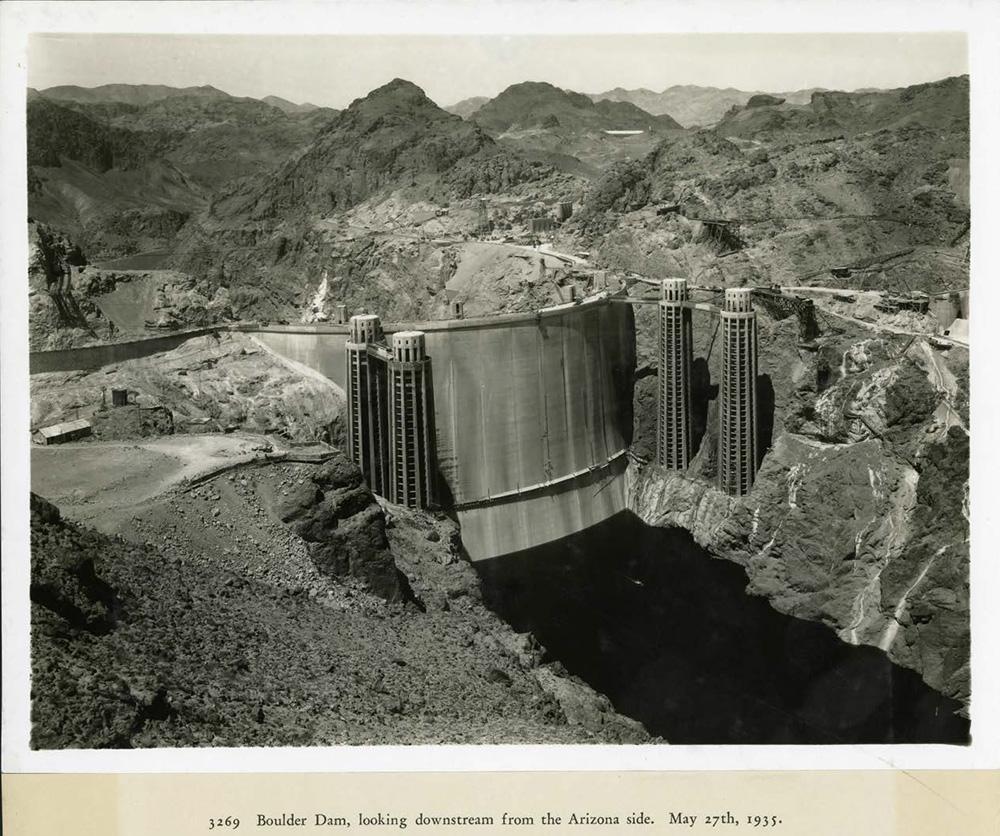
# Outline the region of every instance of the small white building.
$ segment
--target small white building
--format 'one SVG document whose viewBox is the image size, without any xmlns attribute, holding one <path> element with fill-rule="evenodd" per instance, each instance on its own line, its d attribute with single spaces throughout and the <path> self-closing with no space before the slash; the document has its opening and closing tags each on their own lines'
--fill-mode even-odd
<svg viewBox="0 0 1000 836">
<path fill-rule="evenodd" d="M 61 423 L 38 429 L 37 436 L 41 444 L 49 445 L 71 441 L 91 435 L 92 431 L 92 426 L 90 421 L 86 419 L 78 419 Z"/>
</svg>

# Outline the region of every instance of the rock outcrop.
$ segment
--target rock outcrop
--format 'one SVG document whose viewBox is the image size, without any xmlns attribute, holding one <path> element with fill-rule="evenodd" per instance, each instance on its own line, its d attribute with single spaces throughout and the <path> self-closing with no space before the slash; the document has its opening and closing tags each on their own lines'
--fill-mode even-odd
<svg viewBox="0 0 1000 836">
<path fill-rule="evenodd" d="M 356 465 L 345 457 L 339 456 L 309 474 L 308 479 L 288 480 L 271 499 L 273 513 L 290 526 L 307 545 L 310 556 L 320 571 L 333 576 L 349 575 L 362 581 L 376 594 L 389 601 L 402 602 L 413 600 L 413 595 L 406 578 L 397 568 L 388 547 L 383 514 Z"/>
<path fill-rule="evenodd" d="M 73 268 L 86 264 L 86 257 L 78 245 L 65 236 L 43 224 L 28 223 L 29 253 L 28 280 L 30 336 L 29 343 L 32 349 L 49 347 L 54 337 L 69 342 L 92 339 L 94 335 L 88 316 L 94 314 L 93 306 L 87 306 L 87 300 L 80 300 L 73 287 Z"/>
<path fill-rule="evenodd" d="M 650 738 L 639 725 L 616 714 L 604 698 L 543 660 L 544 650 L 516 633 L 483 606 L 475 570 L 457 555 L 457 530 L 449 519 L 389 506 L 389 521 L 345 458 L 319 465 L 280 463 L 243 467 L 135 508 L 127 526 L 103 518 L 123 534 L 110 536 L 67 521 L 51 504 L 32 496 L 32 746 L 42 749 L 432 743 L 647 742 Z"/>
<path fill-rule="evenodd" d="M 845 642 L 878 646 L 897 663 L 919 671 L 928 685 L 967 704 L 969 696 L 968 532 L 964 506 L 968 475 L 968 437 L 962 428 L 952 427 L 942 441 L 925 445 L 918 472 L 878 439 L 832 444 L 789 433 L 780 434 L 765 459 L 751 494 L 736 501 L 701 479 L 652 467 L 629 470 L 630 507 L 648 524 L 684 527 L 712 554 L 742 564 L 748 576 L 748 593 L 765 596 L 778 611 L 829 625 Z"/>
</svg>

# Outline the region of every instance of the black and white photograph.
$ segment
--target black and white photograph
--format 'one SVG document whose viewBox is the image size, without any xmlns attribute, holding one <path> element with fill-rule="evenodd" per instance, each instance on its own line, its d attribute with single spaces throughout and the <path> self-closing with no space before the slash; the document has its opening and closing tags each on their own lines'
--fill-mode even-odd
<svg viewBox="0 0 1000 836">
<path fill-rule="evenodd" d="M 327 34 L 301 33 L 33 32 L 28 39 L 25 114 L 27 277 L 4 276 L 26 290 L 30 444 L 30 748 L 37 751 L 455 744 L 771 745 L 940 744 L 967 749 L 976 714 L 997 709 L 975 699 L 970 658 L 970 59 L 965 32 Z"/>
</svg>

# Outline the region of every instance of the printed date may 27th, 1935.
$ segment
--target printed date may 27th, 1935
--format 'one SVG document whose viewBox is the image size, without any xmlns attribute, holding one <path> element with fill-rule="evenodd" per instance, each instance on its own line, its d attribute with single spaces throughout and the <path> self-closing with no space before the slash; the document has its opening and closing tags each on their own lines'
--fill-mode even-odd
<svg viewBox="0 0 1000 836">
<path fill-rule="evenodd" d="M 622 816 L 572 812 L 567 814 L 548 812 L 539 815 L 522 815 L 505 812 L 499 815 L 446 815 L 419 813 L 414 816 L 380 813 L 374 814 L 358 813 L 348 816 L 321 812 L 305 814 L 283 813 L 273 815 L 255 813 L 244 820 L 234 815 L 209 817 L 206 830 L 226 829 L 235 831 L 245 822 L 256 828 L 331 827 L 391 828 L 456 826 L 461 827 L 494 827 L 498 825 L 511 828 L 537 826 L 605 826 L 610 825 L 687 827 L 715 828 L 744 826 L 752 829 L 781 827 L 783 822 L 781 817 L 772 813 L 737 814 L 731 811 L 716 813 L 679 812 L 671 811 L 655 817 L 641 810 Z"/>
</svg>

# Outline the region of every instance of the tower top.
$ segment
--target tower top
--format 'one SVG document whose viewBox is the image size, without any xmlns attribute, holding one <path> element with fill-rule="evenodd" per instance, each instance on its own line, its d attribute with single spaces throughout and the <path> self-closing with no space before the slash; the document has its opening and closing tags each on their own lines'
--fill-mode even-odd
<svg viewBox="0 0 1000 836">
<path fill-rule="evenodd" d="M 378 342 L 382 337 L 382 331 L 380 317 L 374 314 L 356 314 L 350 318 L 350 341 L 357 344 L 364 344 Z"/>
<path fill-rule="evenodd" d="M 731 313 L 743 313 L 753 311 L 752 300 L 752 289 L 748 287 L 739 287 L 735 288 L 727 288 L 725 291 L 724 311 Z"/>
<path fill-rule="evenodd" d="M 394 359 L 398 361 L 409 362 L 423 361 L 426 357 L 425 342 L 425 334 L 421 331 L 403 331 L 392 334 L 392 347 Z"/>
<path fill-rule="evenodd" d="M 680 302 L 687 301 L 688 297 L 687 282 L 686 278 L 668 278 L 661 281 L 661 300 L 671 302 Z"/>
</svg>

